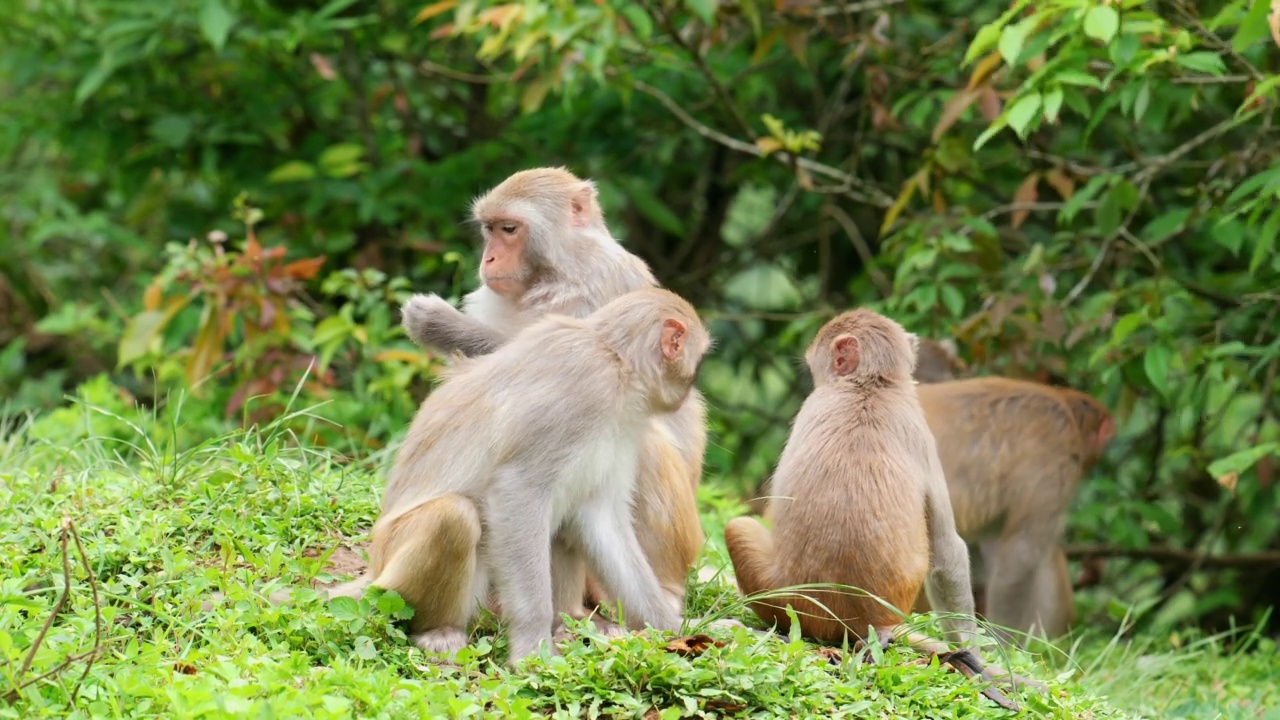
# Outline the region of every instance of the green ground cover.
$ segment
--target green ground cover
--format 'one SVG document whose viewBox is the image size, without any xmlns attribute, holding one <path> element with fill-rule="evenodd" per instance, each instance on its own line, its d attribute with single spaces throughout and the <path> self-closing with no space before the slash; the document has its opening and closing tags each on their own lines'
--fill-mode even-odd
<svg viewBox="0 0 1280 720">
<path fill-rule="evenodd" d="M 974 683 L 907 650 L 891 649 L 875 665 L 860 664 L 853 653 L 821 651 L 811 644 L 737 630 L 711 633 L 724 644 L 687 657 L 665 648 L 672 638 L 635 635 L 607 642 L 583 628 L 583 641 L 567 644 L 559 657 L 532 659 L 519 674 L 503 668 L 504 643 L 491 618 L 479 626 L 458 667 L 440 667 L 410 645 L 393 620 L 406 612 L 395 595 L 326 604 L 304 589 L 293 604 L 272 605 L 266 595 L 279 588 L 327 581 L 358 563 L 345 546 L 359 542 L 376 515 L 389 450 L 357 464 L 328 451 L 301 447 L 284 423 L 199 438 L 202 423 L 184 417 L 179 402 L 160 415 L 134 411 L 105 382 L 81 389 L 82 402 L 8 428 L 0 448 L 0 563 L 0 717 L 253 717 L 660 717 L 733 715 L 747 717 L 1011 717 L 981 696 Z M 1227 652 L 1224 639 L 1085 637 L 1057 652 L 1004 657 L 1012 667 L 1049 683 L 1051 694 L 1024 697 L 1023 716 L 1072 718 L 1153 717 L 1238 718 L 1276 717 L 1278 664 L 1274 641 L 1253 637 Z M 706 488 L 702 498 L 708 537 L 704 568 L 727 566 L 719 530 L 742 507 Z M 747 618 L 722 576 L 691 584 L 689 615 L 724 611 Z"/>
</svg>

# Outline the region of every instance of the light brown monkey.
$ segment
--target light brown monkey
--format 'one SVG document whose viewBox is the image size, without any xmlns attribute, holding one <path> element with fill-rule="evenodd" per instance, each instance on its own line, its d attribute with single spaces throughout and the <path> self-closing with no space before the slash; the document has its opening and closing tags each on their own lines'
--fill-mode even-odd
<svg viewBox="0 0 1280 720">
<path fill-rule="evenodd" d="M 840 315 L 820 330 L 805 354 L 816 387 L 801 406 L 773 476 L 772 496 L 765 514 L 774 522 L 772 533 L 752 517 L 735 518 L 726 528 L 726 542 L 742 593 L 749 595 L 786 586 L 817 583 L 835 583 L 859 587 L 906 612 L 923 586 L 937 605 L 964 617 L 947 621 L 949 633 L 966 642 L 975 630 L 967 548 L 955 530 L 950 501 L 933 441 L 916 398 L 912 377 L 915 355 L 914 339 L 894 321 L 863 308 Z M 751 607 L 762 619 L 785 629 L 790 623 L 783 609 L 788 602 L 796 609 L 803 635 L 826 642 L 864 636 L 869 625 L 882 632 L 900 625 L 900 616 L 872 598 L 836 591 L 805 592 L 826 605 L 830 613 L 799 597 L 752 602 Z"/>
<path fill-rule="evenodd" d="M 1057 637 L 1066 632 L 1074 618 L 1074 602 L 1065 554 L 1060 546 L 1067 510 L 1081 479 L 1092 469 L 1116 431 L 1110 414 L 1098 400 L 1080 391 L 1007 378 L 987 377 L 918 386 L 917 395 L 936 441 L 960 535 L 979 549 L 986 620 L 1018 632 Z M 920 596 L 916 611 L 928 610 L 927 598 Z"/>
<path fill-rule="evenodd" d="M 920 337 L 917 348 L 917 360 L 913 376 L 919 383 L 932 383 L 943 382 L 955 379 L 955 372 L 965 370 L 965 364 L 959 358 L 954 340 L 948 339 L 939 341 Z"/>
<path fill-rule="evenodd" d="M 647 289 L 620 296 L 583 320 L 551 314 L 529 326 L 491 354 L 465 362 L 425 399 L 399 452 L 372 535 L 370 579 L 373 586 L 397 591 L 416 611 L 410 622 L 415 643 L 429 651 L 452 653 L 465 644 L 465 628 L 492 581 L 507 624 L 512 665 L 552 637 L 557 612 L 582 599 L 581 577 L 574 572 L 584 557 L 611 595 L 621 600 L 630 626 L 677 630 L 684 605 L 662 589 L 641 548 L 630 519 L 630 504 L 638 475 L 638 465 L 653 415 L 671 412 L 685 401 L 711 339 L 690 304 L 664 289 Z"/>
<path fill-rule="evenodd" d="M 483 285 L 464 298 L 462 313 L 436 295 L 414 295 L 403 308 L 403 325 L 409 339 L 422 346 L 476 357 L 493 351 L 516 331 L 550 312 L 581 318 L 625 292 L 658 285 L 644 261 L 627 251 L 612 237 L 604 221 L 594 184 L 561 168 L 540 168 L 517 172 L 473 202 L 472 213 L 485 238 L 479 274 Z M 676 410 L 654 419 L 644 439 L 634 517 L 642 546 L 665 591 L 683 602 L 687 575 L 705 540 L 697 512 L 695 491 L 701 477 L 706 440 L 705 411 L 702 396 L 694 389 Z M 588 596 L 593 603 L 604 599 L 594 580 Z M 580 618 L 586 611 L 581 608 L 570 614 Z"/>
</svg>

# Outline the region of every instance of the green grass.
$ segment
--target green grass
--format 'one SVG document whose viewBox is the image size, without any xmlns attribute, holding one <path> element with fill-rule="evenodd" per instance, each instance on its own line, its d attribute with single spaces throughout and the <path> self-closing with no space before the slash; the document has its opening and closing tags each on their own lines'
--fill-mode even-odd
<svg viewBox="0 0 1280 720">
<path fill-rule="evenodd" d="M 724 644 L 688 657 L 663 649 L 673 636 L 634 635 L 608 641 L 584 629 L 582 641 L 566 644 L 560 656 L 532 658 L 519 673 L 504 669 L 505 643 L 492 617 L 480 624 L 458 667 L 441 667 L 408 643 L 394 621 L 406 612 L 398 597 L 388 594 L 328 605 L 306 590 L 288 605 L 272 605 L 265 597 L 276 589 L 335 579 L 324 573 L 331 552 L 344 542 L 360 541 L 376 515 L 387 453 L 363 463 L 346 463 L 326 451 L 302 449 L 290 434 L 274 427 L 198 440 L 200 423 L 148 418 L 99 388 L 88 396 L 100 409 L 73 406 L 4 433 L 0 443 L 0 697 L 21 684 L 11 702 L 0 701 L 0 717 L 312 718 L 685 716 L 946 718 L 1014 716 L 981 697 L 977 684 L 903 649 L 892 648 L 875 664 L 861 664 L 853 653 L 821 652 L 811 644 L 737 630 L 711 633 Z M 1007 659 L 1014 669 L 1050 683 L 1051 694 L 1025 696 L 1022 716 L 1071 718 L 1152 717 L 1237 718 L 1277 717 L 1275 643 L 1254 637 L 1246 653 L 1227 654 L 1219 637 L 1173 646 L 1167 638 L 1115 643 L 1103 636 L 1038 659 L 1017 652 Z M 703 495 L 708 538 L 704 567 L 724 567 L 722 523 L 742 509 L 707 487 Z M 733 589 L 718 576 L 690 586 L 689 613 L 698 616 L 723 610 L 747 620 Z M 215 591 L 225 594 L 205 610 Z"/>
</svg>

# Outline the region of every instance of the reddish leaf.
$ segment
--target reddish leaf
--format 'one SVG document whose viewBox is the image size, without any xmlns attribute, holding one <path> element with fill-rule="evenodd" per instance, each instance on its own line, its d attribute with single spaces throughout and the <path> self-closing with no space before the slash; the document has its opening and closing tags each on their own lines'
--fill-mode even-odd
<svg viewBox="0 0 1280 720">
<path fill-rule="evenodd" d="M 975 90 L 987 84 L 992 76 L 1000 66 L 1002 62 L 1002 58 L 999 52 L 992 52 L 982 59 L 975 67 L 967 83 L 966 90 Z"/>
<path fill-rule="evenodd" d="M 978 92 L 966 89 L 956 93 L 944 104 L 942 112 L 932 134 L 932 140 L 936 143 L 947 130 L 955 124 L 963 113 L 979 96 Z"/>
<path fill-rule="evenodd" d="M 1001 113 L 1003 104 L 995 90 L 989 86 L 984 86 L 980 92 L 978 108 L 985 120 L 991 122 L 997 119 Z"/>
<path fill-rule="evenodd" d="M 443 0 L 424 7 L 412 19 L 411 24 L 419 24 L 431 18 L 453 9 L 457 4 L 457 0 Z"/>
<path fill-rule="evenodd" d="M 298 260 L 290 263 L 284 266 L 284 271 L 286 275 L 295 279 L 302 280 L 309 280 L 314 278 L 327 260 L 327 256 L 322 255 L 318 257 Z"/>
<path fill-rule="evenodd" d="M 428 37 L 433 40 L 439 40 L 449 37 L 454 31 L 455 27 L 453 23 L 448 23 L 437 28 L 430 33 Z"/>
<path fill-rule="evenodd" d="M 1059 168 L 1055 168 L 1045 173 L 1044 177 L 1047 183 L 1061 196 L 1063 200 L 1068 200 L 1073 196 L 1075 188 L 1075 183 L 1068 175 Z"/>
<path fill-rule="evenodd" d="M 319 76 L 326 81 L 332 81 L 337 78 L 337 74 L 329 60 L 323 54 L 312 52 L 309 57 L 311 63 Z"/>
</svg>

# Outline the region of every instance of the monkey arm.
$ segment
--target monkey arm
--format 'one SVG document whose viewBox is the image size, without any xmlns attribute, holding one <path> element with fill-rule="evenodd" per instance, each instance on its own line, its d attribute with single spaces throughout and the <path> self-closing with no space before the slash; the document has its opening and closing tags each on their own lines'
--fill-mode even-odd
<svg viewBox="0 0 1280 720">
<path fill-rule="evenodd" d="M 485 500 L 486 515 L 484 527 L 487 538 L 486 563 L 494 581 L 504 617 L 508 623 L 509 664 L 513 665 L 522 658 L 536 651 L 541 641 L 550 639 L 554 616 L 551 570 L 551 545 L 552 541 L 550 488 L 536 484 L 526 471 L 508 466 L 498 470 Z"/>
<path fill-rule="evenodd" d="M 930 550 L 930 570 L 926 580 L 926 593 L 933 609 L 962 616 L 945 618 L 942 623 L 951 641 L 964 645 L 970 644 L 976 632 L 976 624 L 973 618 L 974 606 L 968 547 L 956 530 L 954 516 L 945 482 L 939 465 L 936 473 L 932 473 L 934 481 L 926 485 L 926 516 Z"/>
<path fill-rule="evenodd" d="M 420 347 L 432 348 L 441 352 L 460 352 L 469 357 L 491 353 L 503 344 L 506 339 L 501 333 L 458 310 L 437 295 L 418 294 L 411 297 L 402 308 L 402 326 L 409 339 Z"/>
<path fill-rule="evenodd" d="M 665 594 L 641 547 L 631 520 L 627 495 L 614 491 L 605 493 L 579 509 L 575 523 L 581 535 L 582 545 L 595 573 L 599 576 L 609 594 L 622 601 L 628 626 L 641 629 L 645 623 L 662 630 L 678 630 L 683 614 L 682 600 Z"/>
</svg>

